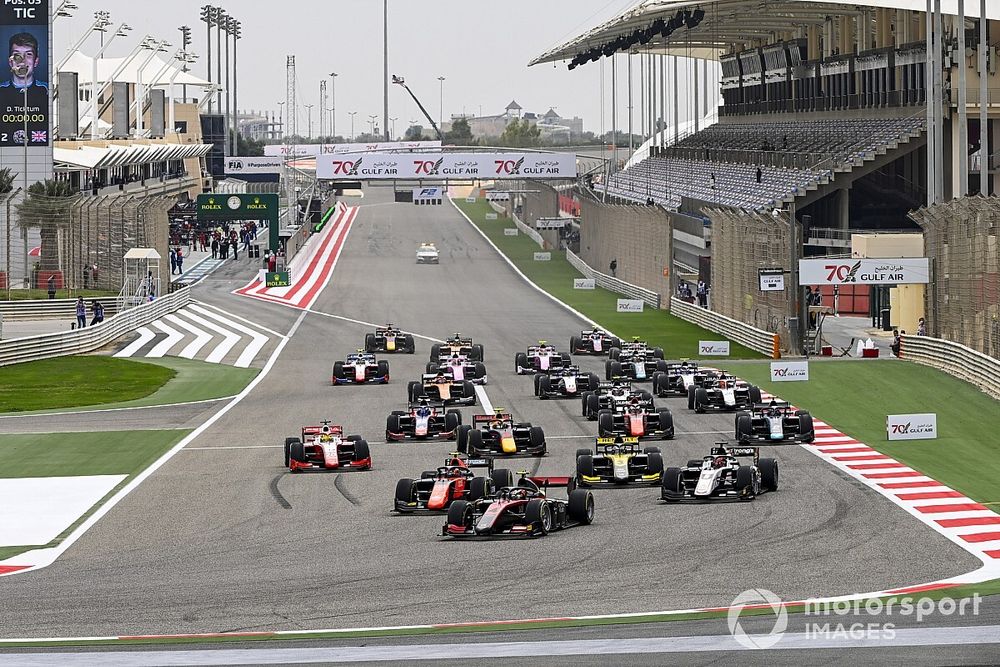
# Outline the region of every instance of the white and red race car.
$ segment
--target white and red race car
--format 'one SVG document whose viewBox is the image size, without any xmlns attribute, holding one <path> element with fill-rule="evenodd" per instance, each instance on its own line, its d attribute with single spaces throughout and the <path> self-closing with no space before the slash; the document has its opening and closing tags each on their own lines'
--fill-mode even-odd
<svg viewBox="0 0 1000 667">
<path fill-rule="evenodd" d="M 389 380 L 389 365 L 387 361 L 377 360 L 375 355 L 360 350 L 356 353 L 349 354 L 344 361 L 335 361 L 332 372 L 332 384 L 335 385 L 372 383 L 377 384 L 387 384 Z"/>
<path fill-rule="evenodd" d="M 580 335 L 571 337 L 569 350 L 571 354 L 605 355 L 609 354 L 611 348 L 622 348 L 622 341 L 618 338 L 600 329 L 592 329 L 590 330 L 581 331 Z"/>
<path fill-rule="evenodd" d="M 284 448 L 284 461 L 290 472 L 308 471 L 371 470 L 372 460 L 367 440 L 358 435 L 343 436 L 343 426 L 334 425 L 328 420 L 324 420 L 320 426 L 304 426 L 301 431 L 301 437 L 286 437 Z"/>
</svg>

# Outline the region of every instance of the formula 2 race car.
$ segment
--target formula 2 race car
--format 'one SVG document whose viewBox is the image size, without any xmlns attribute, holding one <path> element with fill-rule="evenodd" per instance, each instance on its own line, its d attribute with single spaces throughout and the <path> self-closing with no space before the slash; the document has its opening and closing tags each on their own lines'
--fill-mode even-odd
<svg viewBox="0 0 1000 667">
<path fill-rule="evenodd" d="M 378 361 L 374 354 L 359 350 L 357 353 L 349 354 L 344 361 L 338 361 L 334 363 L 332 373 L 332 385 L 374 383 L 385 384 L 389 382 L 389 365 L 387 361 Z"/>
<path fill-rule="evenodd" d="M 435 402 L 445 406 L 456 405 L 475 405 L 477 400 L 473 383 L 468 380 L 456 380 L 450 371 L 440 371 L 436 373 L 424 374 L 421 381 L 410 381 L 407 391 L 409 403 L 417 403 L 421 397 L 427 397 L 431 402 Z"/>
<path fill-rule="evenodd" d="M 686 500 L 751 500 L 765 491 L 776 491 L 778 487 L 778 466 L 776 461 L 770 458 L 760 459 L 758 447 L 729 447 L 723 441 L 711 449 L 709 455 L 700 460 L 692 460 L 683 468 L 671 467 L 664 472 L 660 499 L 670 502 Z M 751 465 L 740 464 L 739 458 L 750 457 L 754 460 Z"/>
<path fill-rule="evenodd" d="M 284 462 L 291 472 L 314 470 L 332 471 L 337 470 L 369 470 L 372 466 L 372 459 L 367 441 L 357 435 L 343 436 L 343 428 L 338 425 L 331 425 L 330 420 L 324 420 L 320 426 L 306 426 L 301 429 L 301 437 L 286 437 L 284 448 Z"/>
<path fill-rule="evenodd" d="M 727 411 L 748 410 L 752 405 L 762 403 L 760 389 L 727 373 L 721 373 L 713 377 L 707 378 L 703 386 L 688 386 L 688 408 L 698 413 L 703 413 L 707 410 Z"/>
<path fill-rule="evenodd" d="M 658 371 L 654 373 L 652 390 L 654 395 L 660 397 L 665 397 L 673 395 L 682 396 L 687 396 L 689 386 L 703 386 L 707 376 L 705 372 L 700 370 L 696 362 L 684 361 L 680 363 L 668 363 L 664 372 Z"/>
<path fill-rule="evenodd" d="M 474 361 L 457 353 L 442 361 L 429 361 L 426 366 L 427 374 L 443 371 L 451 372 L 455 379 L 461 381 L 468 380 L 476 384 L 485 385 L 489 382 L 485 365 L 480 361 Z"/>
<path fill-rule="evenodd" d="M 534 376 L 535 395 L 542 399 L 572 397 L 580 396 L 583 391 L 596 391 L 600 384 L 599 378 L 594 373 L 584 373 L 576 366 L 569 366 L 554 371 L 548 374 L 539 373 Z"/>
<path fill-rule="evenodd" d="M 570 340 L 569 350 L 570 354 L 607 355 L 612 348 L 621 348 L 622 343 L 620 339 L 600 329 L 582 330 L 579 336 L 572 336 Z"/>
<path fill-rule="evenodd" d="M 462 357 L 466 357 L 474 361 L 484 361 L 484 347 L 480 344 L 474 344 L 472 338 L 467 337 L 463 337 L 457 332 L 453 337 L 440 344 L 436 343 L 432 345 L 430 355 L 430 361 L 439 362 L 443 362 L 457 354 Z"/>
<path fill-rule="evenodd" d="M 394 498 L 394 511 L 401 513 L 428 512 L 445 512 L 454 501 L 461 500 L 475 502 L 484 497 L 492 496 L 498 489 L 513 486 L 513 473 L 508 469 L 493 469 L 492 460 L 462 458 L 457 452 L 446 459 L 445 465 L 422 473 L 420 479 L 403 478 L 397 482 Z M 473 468 L 489 468 L 488 476 L 476 477 Z"/>
<path fill-rule="evenodd" d="M 502 408 L 497 408 L 494 414 L 473 415 L 473 424 L 460 426 L 458 437 L 458 450 L 474 458 L 485 456 L 510 457 L 520 457 L 524 456 L 535 457 L 545 456 L 547 450 L 543 428 L 527 423 L 515 423 L 511 414 L 505 413 Z"/>
<path fill-rule="evenodd" d="M 634 337 L 631 341 L 622 343 L 619 347 L 614 347 L 609 350 L 609 359 L 619 359 L 626 360 L 629 356 L 650 357 L 656 359 L 664 359 L 664 353 L 662 348 L 656 347 L 651 347 L 647 342 L 642 340 L 638 337 Z"/>
<path fill-rule="evenodd" d="M 612 380 L 623 377 L 638 381 L 650 381 L 656 372 L 666 372 L 667 364 L 663 359 L 652 356 L 647 352 L 623 355 L 613 359 L 608 359 L 605 363 L 605 380 Z"/>
<path fill-rule="evenodd" d="M 515 369 L 518 374 L 548 373 L 555 370 L 571 366 L 571 357 L 567 354 L 558 352 L 553 346 L 548 345 L 546 341 L 539 341 L 538 345 L 528 346 L 526 353 L 516 353 L 515 358 Z"/>
<path fill-rule="evenodd" d="M 653 396 L 648 391 L 633 389 L 631 382 L 625 378 L 611 381 L 600 382 L 596 391 L 585 391 L 582 395 L 582 415 L 593 421 L 597 419 L 600 410 L 620 411 L 634 395 L 652 406 Z"/>
<path fill-rule="evenodd" d="M 426 242 L 419 245 L 416 254 L 416 264 L 439 264 L 439 253 L 434 243 Z"/>
<path fill-rule="evenodd" d="M 594 516 L 594 498 L 590 490 L 573 488 L 573 477 L 529 477 L 523 471 L 516 485 L 499 489 L 496 494 L 473 502 L 458 500 L 452 503 L 448 510 L 447 520 L 442 529 L 442 535 L 455 538 L 470 537 L 490 538 L 501 537 L 531 537 L 545 535 L 551 531 L 592 523 Z M 553 487 L 567 487 L 569 497 L 565 500 L 550 497 L 547 490 Z"/>
<path fill-rule="evenodd" d="M 811 443 L 816 439 L 811 414 L 803 410 L 794 411 L 788 403 L 771 400 L 768 404 L 754 404 L 749 412 L 738 412 L 735 421 L 736 438 L 742 444 L 755 443 L 779 443 L 783 442 L 802 443 Z"/>
<path fill-rule="evenodd" d="M 664 468 L 661 453 L 659 447 L 648 447 L 640 450 L 638 437 L 597 437 L 594 450 L 578 449 L 576 455 L 576 481 L 579 486 L 588 486 L 600 484 L 622 485 L 627 484 L 648 484 L 656 486 L 661 485 Z"/>
<path fill-rule="evenodd" d="M 598 435 L 602 437 L 612 437 L 618 435 L 636 437 L 642 439 L 672 439 L 674 435 L 674 426 L 671 412 L 667 408 L 654 409 L 652 398 L 646 401 L 634 396 L 620 411 L 602 410 L 598 412 Z"/>
<path fill-rule="evenodd" d="M 433 404 L 427 399 L 423 398 L 410 405 L 407 411 L 394 411 L 386 418 L 386 441 L 446 439 L 457 439 L 457 431 L 462 422 L 462 416 L 460 410 L 450 409 L 446 411 L 441 407 Z"/>
<path fill-rule="evenodd" d="M 414 340 L 412 334 L 406 334 L 391 324 L 387 324 L 383 327 L 377 327 L 375 333 L 367 334 L 365 340 L 365 352 L 386 352 L 390 353 L 399 352 L 413 354 L 415 350 Z"/>
</svg>

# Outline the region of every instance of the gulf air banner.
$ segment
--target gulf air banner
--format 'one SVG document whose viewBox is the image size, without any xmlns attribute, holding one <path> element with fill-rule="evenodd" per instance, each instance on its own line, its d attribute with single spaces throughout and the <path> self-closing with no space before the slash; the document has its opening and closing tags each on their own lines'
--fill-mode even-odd
<svg viewBox="0 0 1000 667">
<path fill-rule="evenodd" d="M 930 275 L 929 258 L 867 258 L 863 259 L 847 258 L 845 259 L 804 259 L 799 261 L 799 283 L 804 285 L 892 284 L 928 284 Z"/>
<path fill-rule="evenodd" d="M 264 149 L 264 155 L 273 157 L 280 156 L 313 157 L 320 155 L 326 155 L 377 152 L 400 150 L 436 149 L 441 147 L 441 140 L 429 141 L 397 142 L 363 143 L 326 144 L 266 145 Z"/>
<path fill-rule="evenodd" d="M 361 154 L 320 154 L 317 158 L 317 178 L 326 180 L 346 178 L 367 180 L 418 179 L 455 179 L 460 180 L 483 179 L 497 180 L 508 179 L 552 179 L 575 178 L 577 174 L 575 154 L 523 153 L 412 153 L 399 154 L 368 152 Z"/>
</svg>

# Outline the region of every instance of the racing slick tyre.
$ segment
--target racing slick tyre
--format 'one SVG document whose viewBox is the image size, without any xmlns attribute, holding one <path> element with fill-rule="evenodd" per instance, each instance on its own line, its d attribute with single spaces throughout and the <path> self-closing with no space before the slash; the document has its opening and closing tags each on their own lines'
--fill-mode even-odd
<svg viewBox="0 0 1000 667">
<path fill-rule="evenodd" d="M 761 486 L 768 491 L 777 491 L 778 487 L 778 465 L 776 460 L 771 458 L 759 459 L 758 465 L 761 475 Z"/>
<path fill-rule="evenodd" d="M 579 448 L 576 450 L 575 457 L 592 455 L 593 454 L 592 450 L 585 448 Z"/>
<path fill-rule="evenodd" d="M 540 449 L 540 454 L 543 455 L 546 453 L 546 443 L 543 429 L 539 426 L 533 426 L 529 428 L 529 444 L 532 449 Z"/>
<path fill-rule="evenodd" d="M 609 360 L 616 360 L 620 357 L 621 350 L 620 340 L 618 345 L 613 345 L 609 350 L 608 356 Z"/>
<path fill-rule="evenodd" d="M 594 392 L 588 391 L 583 391 L 581 394 L 581 416 L 587 417 L 588 414 L 587 409 L 588 401 L 588 397 Z"/>
<path fill-rule="evenodd" d="M 284 445 L 284 464 L 286 467 L 289 465 L 290 451 L 290 444 L 299 440 L 299 438 L 295 437 L 286 437 Z"/>
<path fill-rule="evenodd" d="M 613 378 L 622 376 L 622 364 L 616 360 L 609 360 L 606 364 L 606 380 L 611 381 Z"/>
<path fill-rule="evenodd" d="M 447 517 L 447 523 L 450 525 L 460 526 L 471 531 L 473 518 L 472 504 L 464 500 L 455 500 L 449 507 Z"/>
<path fill-rule="evenodd" d="M 638 391 L 643 401 L 652 401 L 654 398 L 653 394 L 646 390 L 643 389 Z"/>
<path fill-rule="evenodd" d="M 598 412 L 598 435 L 601 437 L 605 437 L 611 435 L 614 429 L 614 420 L 613 413 L 609 410 L 602 410 Z"/>
<path fill-rule="evenodd" d="M 660 360 L 664 360 L 664 350 L 660 347 L 654 347 L 652 353 L 653 351 L 653 357 Z"/>
<path fill-rule="evenodd" d="M 487 373 L 485 364 L 481 362 L 476 362 L 474 366 L 474 379 L 482 379 L 486 377 Z"/>
<path fill-rule="evenodd" d="M 354 440 L 354 461 L 359 461 L 367 459 L 369 460 L 369 464 L 364 469 L 366 470 L 371 468 L 370 460 L 371 458 L 369 445 L 366 440 L 362 439 Z"/>
<path fill-rule="evenodd" d="M 588 386 L 591 391 L 596 391 L 599 389 L 600 381 L 598 376 L 594 373 L 588 373 Z"/>
<path fill-rule="evenodd" d="M 300 440 L 296 439 L 289 444 L 289 457 L 290 461 L 296 461 L 304 464 L 307 460 L 304 444 Z"/>
<path fill-rule="evenodd" d="M 662 475 L 664 471 L 663 461 L 661 453 L 657 452 L 652 452 L 647 455 L 647 466 L 646 475 L 660 475 L 662 480 Z"/>
<path fill-rule="evenodd" d="M 437 472 L 434 470 L 427 471 L 423 471 L 421 474 L 421 479 L 432 479 L 437 476 Z"/>
<path fill-rule="evenodd" d="M 752 466 L 740 466 L 737 470 L 735 483 L 738 491 L 742 493 L 746 492 L 751 497 L 756 496 L 759 491 L 757 480 Z"/>
<path fill-rule="evenodd" d="M 376 351 L 376 336 L 371 333 L 365 335 L 365 345 L 364 347 L 365 351 L 371 353 Z"/>
<path fill-rule="evenodd" d="M 495 469 L 490 473 L 490 477 L 494 489 L 508 488 L 514 486 L 514 476 L 512 471 L 508 469 Z"/>
<path fill-rule="evenodd" d="M 483 446 L 483 436 L 482 431 L 475 429 L 470 429 L 467 434 L 465 443 L 466 447 L 466 452 L 470 455 L 478 455 Z"/>
<path fill-rule="evenodd" d="M 338 361 L 333 364 L 332 374 L 333 378 L 337 380 L 341 380 L 345 379 L 344 369 L 344 365 L 342 361 Z"/>
<path fill-rule="evenodd" d="M 480 362 L 484 361 L 484 349 L 483 345 L 479 344 L 472 345 L 470 358 L 471 360 Z"/>
<path fill-rule="evenodd" d="M 461 425 L 461 414 L 456 411 L 449 410 L 445 416 L 445 431 L 450 432 L 457 432 L 457 431 Z"/>
<path fill-rule="evenodd" d="M 520 374 L 522 368 L 528 368 L 528 362 L 526 353 L 522 353 L 515 354 L 515 372 Z"/>
<path fill-rule="evenodd" d="M 694 391 L 694 403 L 693 407 L 696 413 L 700 414 L 705 412 L 708 401 L 708 393 L 706 389 L 699 387 Z"/>
<path fill-rule="evenodd" d="M 799 434 L 801 442 L 812 443 L 815 439 L 815 435 L 812 417 L 809 413 L 799 415 Z"/>
<path fill-rule="evenodd" d="M 752 438 L 752 417 L 748 414 L 740 414 L 736 420 L 735 431 L 736 439 L 741 443 L 748 443 Z"/>
<path fill-rule="evenodd" d="M 749 386 L 749 398 L 752 404 L 756 404 L 763 403 L 762 399 L 761 392 L 760 388 L 756 386 Z"/>
<path fill-rule="evenodd" d="M 362 436 L 358 435 L 348 435 L 345 439 L 346 441 L 353 442 L 363 440 Z"/>
<path fill-rule="evenodd" d="M 580 338 L 576 336 L 572 336 L 570 340 L 569 349 L 570 353 L 577 353 L 581 351 L 581 342 Z"/>
<path fill-rule="evenodd" d="M 683 494 L 682 469 L 671 466 L 664 471 L 662 479 L 662 489 L 661 498 L 668 502 L 677 502 L 681 499 L 678 497 L 670 497 L 666 494 Z"/>
<path fill-rule="evenodd" d="M 663 437 L 666 439 L 672 439 L 674 436 L 674 427 L 672 413 L 667 409 L 664 408 L 657 411 L 658 421 L 658 429 L 664 433 Z"/>
<path fill-rule="evenodd" d="M 467 453 L 468 435 L 472 428 L 471 426 L 463 425 L 458 428 L 457 437 L 457 450 L 461 453 Z"/>
<path fill-rule="evenodd" d="M 407 504 L 414 501 L 414 480 L 407 478 L 403 478 L 398 481 L 396 486 L 394 499 L 396 509 L 400 511 L 400 504 Z"/>
<path fill-rule="evenodd" d="M 570 518 L 584 525 L 590 525 L 594 518 L 594 499 L 593 495 L 590 491 L 583 489 L 575 489 L 569 492 L 568 513 Z"/>
<path fill-rule="evenodd" d="M 536 527 L 539 534 L 546 535 L 552 528 L 553 519 L 551 510 L 545 500 L 537 498 L 529 500 L 525 507 L 525 522 Z"/>
<path fill-rule="evenodd" d="M 662 396 L 668 392 L 668 377 L 666 373 L 658 371 L 653 374 L 652 381 L 652 393 L 657 396 Z"/>
<path fill-rule="evenodd" d="M 425 373 L 429 374 L 436 372 L 440 365 L 438 362 L 432 361 L 428 361 L 425 367 Z"/>
<path fill-rule="evenodd" d="M 440 358 L 440 353 L 441 345 L 437 343 L 433 344 L 432 343 L 429 360 L 433 361 L 438 361 Z"/>
<path fill-rule="evenodd" d="M 417 381 L 410 381 L 407 386 L 407 394 L 409 402 L 413 403 L 416 402 L 418 397 L 423 390 L 421 382 Z"/>
<path fill-rule="evenodd" d="M 406 412 L 401 410 L 395 410 L 390 412 L 390 414 L 395 415 L 402 416 L 406 415 Z"/>
<path fill-rule="evenodd" d="M 589 484 L 582 478 L 585 476 L 590 477 L 594 477 L 594 464 L 593 457 L 588 450 L 588 453 L 582 455 L 578 454 L 576 461 L 576 469 L 578 484 L 583 485 Z"/>
<path fill-rule="evenodd" d="M 396 434 L 400 433 L 400 416 L 396 414 L 390 414 L 386 420 L 387 441 L 389 438 L 389 434 Z"/>
<path fill-rule="evenodd" d="M 609 344 L 609 348 L 621 348 L 622 344 L 621 340 L 616 337 L 611 337 Z"/>
<path fill-rule="evenodd" d="M 471 399 L 470 405 L 475 405 L 477 401 L 474 384 L 470 381 L 465 381 L 462 383 L 463 389 L 463 398 L 467 398 Z"/>
<path fill-rule="evenodd" d="M 540 376 L 536 376 L 536 395 L 543 399 L 548 397 L 547 395 L 550 390 L 551 392 L 551 378 L 545 374 Z"/>
<path fill-rule="evenodd" d="M 695 408 L 696 387 L 694 385 L 690 385 L 687 392 L 688 394 L 688 410 L 694 410 Z"/>
<path fill-rule="evenodd" d="M 587 398 L 586 409 L 585 416 L 592 420 L 596 418 L 600 408 L 600 400 L 598 394 L 590 394 Z"/>
<path fill-rule="evenodd" d="M 667 363 L 661 358 L 656 360 L 656 372 L 666 373 L 668 369 Z"/>
<path fill-rule="evenodd" d="M 660 447 L 654 446 L 647 446 L 642 449 L 644 454 L 657 453 L 661 453 L 662 451 Z"/>
<path fill-rule="evenodd" d="M 484 477 L 473 477 L 470 483 L 468 499 L 470 502 L 474 502 L 489 495 L 490 495 L 490 480 Z"/>
<path fill-rule="evenodd" d="M 701 459 L 690 459 L 687 463 L 687 467 L 701 467 L 703 462 Z"/>
<path fill-rule="evenodd" d="M 384 377 L 387 383 L 389 376 L 389 365 L 387 361 L 382 360 L 377 362 L 377 373 L 379 377 Z"/>
<path fill-rule="evenodd" d="M 405 352 L 409 354 L 415 354 L 415 343 L 413 338 L 411 335 L 407 335 L 404 339 Z"/>
</svg>

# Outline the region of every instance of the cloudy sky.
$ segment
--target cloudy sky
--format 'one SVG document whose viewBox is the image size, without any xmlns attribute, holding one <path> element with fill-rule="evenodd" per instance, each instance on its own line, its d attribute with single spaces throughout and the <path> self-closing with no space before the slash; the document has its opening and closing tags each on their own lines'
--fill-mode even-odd
<svg viewBox="0 0 1000 667">
<path fill-rule="evenodd" d="M 528 111 L 544 112 L 553 105 L 561 116 L 583 116 L 587 130 L 598 131 L 601 124 L 600 65 L 596 63 L 570 71 L 563 65 L 525 66 L 531 58 L 635 4 L 635 0 L 507 0 L 501 3 L 463 0 L 389 0 L 389 73 L 403 76 L 434 117 L 439 114 L 439 76 L 444 76 L 444 117 L 454 113 L 499 113 L 514 98 Z M 296 55 L 301 132 L 306 128 L 306 104 L 318 104 L 320 78 L 336 71 L 337 132 L 349 133 L 349 111 L 357 111 L 355 131 L 360 132 L 370 114 L 382 115 L 382 3 L 377 0 L 285 0 L 281 2 L 218 0 L 214 2 L 242 21 L 244 38 L 239 45 L 239 108 L 277 111 L 285 96 L 285 56 Z M 119 39 L 106 55 L 124 56 L 145 33 L 179 44 L 179 25 L 192 26 L 195 52 L 201 56 L 193 72 L 206 76 L 205 48 L 206 28 L 199 18 L 203 0 L 75 0 L 80 8 L 72 18 L 60 18 L 55 25 L 54 55 L 58 59 L 83 35 L 97 9 L 109 10 L 115 23 L 126 22 L 135 28 L 130 39 Z M 390 117 L 396 117 L 396 134 L 401 134 L 411 119 L 421 118 L 418 108 L 399 86 L 390 86 Z M 95 53 L 96 37 L 83 47 L 84 53 Z M 605 101 L 606 126 L 610 130 L 610 100 Z M 318 133 L 318 109 L 313 109 L 314 131 Z M 610 86 L 610 68 L 605 70 L 606 86 Z"/>
</svg>

